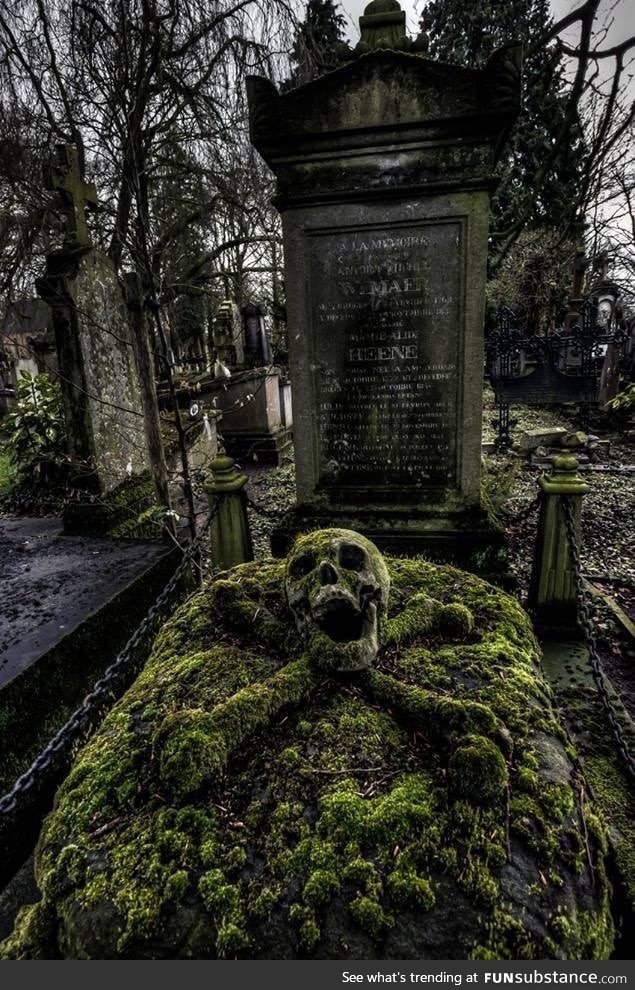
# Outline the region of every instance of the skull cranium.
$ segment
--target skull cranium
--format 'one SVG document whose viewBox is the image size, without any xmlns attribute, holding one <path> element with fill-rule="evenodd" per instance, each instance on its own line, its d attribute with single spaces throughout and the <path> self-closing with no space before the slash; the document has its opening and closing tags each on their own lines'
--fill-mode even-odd
<svg viewBox="0 0 635 990">
<path fill-rule="evenodd" d="M 342 529 L 330 529 L 313 532 L 298 539 L 287 561 L 285 588 L 289 606 L 294 615 L 298 630 L 307 643 L 310 655 L 318 666 L 341 671 L 354 671 L 368 668 L 375 659 L 379 645 L 379 625 L 386 612 L 390 582 L 387 567 L 381 554 L 374 544 L 356 532 Z"/>
</svg>

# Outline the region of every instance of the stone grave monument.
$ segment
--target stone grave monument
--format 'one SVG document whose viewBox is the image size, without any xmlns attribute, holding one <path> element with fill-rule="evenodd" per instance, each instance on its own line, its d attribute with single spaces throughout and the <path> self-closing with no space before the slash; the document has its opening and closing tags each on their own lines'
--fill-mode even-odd
<svg viewBox="0 0 635 990">
<path fill-rule="evenodd" d="M 212 331 L 213 343 L 216 359 L 229 369 L 244 366 L 244 336 L 242 323 L 238 307 L 234 301 L 229 299 L 222 301 L 213 319 Z"/>
<path fill-rule="evenodd" d="M 47 188 L 57 192 L 66 222 L 66 234 L 62 248 L 47 257 L 46 274 L 36 283 L 40 296 L 51 308 L 71 454 L 77 466 L 79 478 L 85 487 L 104 495 L 128 477 L 144 472 L 149 467 L 138 375 L 134 359 L 125 303 L 111 260 L 91 244 L 85 214 L 87 206 L 95 207 L 97 202 L 94 185 L 82 181 L 76 147 L 69 145 L 59 145 L 45 177 Z"/>
<path fill-rule="evenodd" d="M 397 3 L 374 0 L 360 20 L 361 42 L 342 66 L 303 86 L 281 93 L 264 77 L 248 77 L 251 140 L 277 177 L 277 200 L 283 223 L 291 379 L 294 387 L 294 419 L 298 504 L 277 536 L 277 549 L 284 549 L 292 533 L 330 520 L 361 530 L 390 549 L 433 552 L 473 562 L 496 542 L 480 506 L 480 465 L 484 297 L 490 195 L 494 187 L 493 168 L 520 103 L 520 50 L 511 46 L 495 53 L 483 71 L 438 63 L 419 55 L 421 43 L 405 37 L 405 16 Z"/>
<path fill-rule="evenodd" d="M 287 560 L 259 560 L 225 571 L 189 599 L 162 628 L 146 666 L 79 754 L 42 829 L 34 862 L 40 898 L 19 913 L 13 934 L 0 945 L 2 959 L 607 959 L 614 940 L 604 829 L 595 804 L 588 802 L 540 670 L 538 649 L 529 618 L 514 599 L 471 574 L 420 559 L 384 558 L 371 542 L 354 532 L 334 528 L 299 537 Z"/>
<path fill-rule="evenodd" d="M 271 352 L 264 319 L 265 312 L 261 306 L 251 302 L 242 307 L 241 312 L 244 322 L 245 344 L 246 358 L 257 368 L 271 363 Z"/>
<path fill-rule="evenodd" d="M 230 379 L 213 382 L 212 391 L 215 407 L 222 412 L 223 417 L 221 430 L 226 451 L 238 460 L 250 460 L 279 465 L 291 444 L 291 431 L 282 417 L 289 405 L 283 405 L 285 394 L 279 369 L 274 367 L 262 367 L 234 371 Z"/>
<path fill-rule="evenodd" d="M 261 308 L 248 304 L 241 313 L 234 301 L 226 300 L 220 306 L 213 325 L 213 340 L 217 361 L 214 381 L 208 390 L 213 396 L 215 407 L 223 413 L 222 433 L 225 449 L 235 458 L 279 464 L 291 442 L 290 424 L 285 421 L 284 414 L 288 409 L 290 415 L 290 399 L 286 397 L 284 381 L 278 368 L 269 366 L 270 352 Z"/>
</svg>

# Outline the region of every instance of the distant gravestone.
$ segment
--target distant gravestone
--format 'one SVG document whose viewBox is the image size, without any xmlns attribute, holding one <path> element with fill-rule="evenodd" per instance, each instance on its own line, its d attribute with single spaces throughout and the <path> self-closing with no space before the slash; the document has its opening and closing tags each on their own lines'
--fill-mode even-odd
<svg viewBox="0 0 635 990">
<path fill-rule="evenodd" d="M 38 293 L 51 308 L 71 455 L 82 471 L 83 484 L 103 494 L 114 488 L 132 474 L 141 473 L 149 467 L 140 394 L 124 300 L 110 258 L 91 246 L 85 216 L 86 205 L 96 205 L 95 187 L 82 181 L 76 148 L 61 144 L 56 150 L 52 165 L 45 173 L 46 187 L 57 192 L 66 222 L 66 234 L 62 249 L 47 256 L 46 275 L 37 282 Z"/>
<path fill-rule="evenodd" d="M 276 174 L 284 234 L 291 376 L 293 384 L 298 504 L 288 529 L 305 529 L 307 519 L 352 526 L 384 545 L 419 551 L 430 547 L 463 548 L 489 541 L 488 527 L 480 508 L 480 465 L 484 297 L 489 207 L 496 158 L 519 104 L 519 49 L 497 51 L 483 71 L 442 64 L 423 58 L 405 35 L 404 16 L 397 3 L 378 12 L 371 3 L 361 21 L 364 54 L 297 90 L 279 93 L 266 78 L 248 78 L 251 140 Z"/>
<path fill-rule="evenodd" d="M 244 345 L 243 328 L 239 309 L 234 301 L 229 299 L 221 302 L 213 321 L 213 342 L 216 359 L 229 369 L 244 366 Z"/>
<path fill-rule="evenodd" d="M 291 431 L 284 419 L 281 405 L 283 398 L 280 369 L 269 367 L 270 357 L 262 307 L 248 303 L 241 311 L 233 301 L 225 300 L 218 309 L 213 327 L 213 337 L 217 360 L 214 383 L 212 388 L 215 408 L 223 413 L 222 437 L 226 453 L 242 461 L 258 461 L 279 465 L 291 443 Z"/>
<path fill-rule="evenodd" d="M 245 354 L 251 365 L 255 367 L 261 367 L 271 363 L 271 354 L 264 319 L 264 311 L 260 305 L 253 303 L 248 303 L 241 310 L 244 322 L 245 344 Z"/>
</svg>

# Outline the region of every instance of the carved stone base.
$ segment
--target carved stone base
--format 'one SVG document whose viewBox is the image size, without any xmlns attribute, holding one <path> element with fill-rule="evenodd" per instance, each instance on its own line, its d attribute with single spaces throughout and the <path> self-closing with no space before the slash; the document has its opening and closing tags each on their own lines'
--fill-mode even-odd
<svg viewBox="0 0 635 990">
<path fill-rule="evenodd" d="M 286 555 L 296 536 L 300 533 L 322 528 L 334 527 L 351 529 L 361 533 L 375 543 L 382 551 L 399 556 L 423 556 L 432 561 L 453 564 L 483 576 L 504 587 L 512 587 L 515 582 L 508 570 L 504 532 L 494 525 L 483 510 L 476 508 L 443 516 L 438 513 L 425 514 L 412 512 L 397 515 L 374 510 L 353 512 L 348 508 L 322 507 L 304 503 L 295 506 L 284 515 L 271 534 L 272 553 L 275 557 Z"/>
<path fill-rule="evenodd" d="M 223 429 L 223 441 L 226 452 L 240 462 L 244 463 L 256 461 L 260 463 L 269 464 L 280 466 L 285 454 L 290 451 L 292 440 L 292 431 L 283 427 L 277 430 L 269 432 L 229 432 Z"/>
</svg>

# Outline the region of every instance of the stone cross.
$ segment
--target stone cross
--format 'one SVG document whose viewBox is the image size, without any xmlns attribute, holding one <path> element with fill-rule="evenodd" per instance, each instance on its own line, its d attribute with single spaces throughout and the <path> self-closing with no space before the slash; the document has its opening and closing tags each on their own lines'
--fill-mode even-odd
<svg viewBox="0 0 635 990">
<path fill-rule="evenodd" d="M 74 145 L 57 145 L 51 164 L 45 169 L 44 176 L 45 188 L 59 193 L 66 218 L 66 233 L 64 248 L 81 248 L 90 247 L 91 243 L 86 222 L 85 210 L 87 206 L 96 208 L 98 202 L 95 186 L 84 181 L 81 175 L 78 152 Z"/>
</svg>

